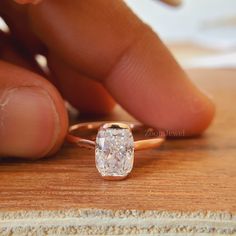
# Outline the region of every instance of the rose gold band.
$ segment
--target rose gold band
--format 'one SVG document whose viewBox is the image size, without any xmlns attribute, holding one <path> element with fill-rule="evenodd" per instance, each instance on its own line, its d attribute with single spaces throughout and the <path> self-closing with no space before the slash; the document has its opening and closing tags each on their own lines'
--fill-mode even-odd
<svg viewBox="0 0 236 236">
<path fill-rule="evenodd" d="M 100 121 L 98 122 L 94 122 L 82 123 L 73 125 L 69 128 L 69 132 L 67 136 L 67 141 L 71 143 L 74 143 L 81 147 L 89 149 L 95 149 L 96 144 L 94 140 L 86 139 L 79 136 L 77 136 L 73 135 L 73 132 L 78 131 L 95 130 L 97 131 L 103 124 L 108 123 L 113 123 L 109 121 Z M 137 152 L 137 150 L 141 150 L 159 147 L 165 140 L 165 138 L 162 133 L 162 136 L 154 137 L 145 137 L 145 139 L 141 140 L 134 141 L 134 148 Z M 142 132 L 144 133 L 147 128 L 143 124 L 124 122 L 129 125 L 130 129 L 135 132 L 137 131 Z"/>
</svg>

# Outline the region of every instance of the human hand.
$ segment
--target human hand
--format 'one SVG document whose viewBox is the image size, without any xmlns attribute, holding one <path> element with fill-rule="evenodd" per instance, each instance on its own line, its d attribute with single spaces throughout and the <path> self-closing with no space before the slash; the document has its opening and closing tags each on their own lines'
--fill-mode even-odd
<svg viewBox="0 0 236 236">
<path fill-rule="evenodd" d="M 138 19 L 121 0 L 90 0 L 82 1 L 50 0 L 36 1 L 35 4 L 20 5 L 10 0 L 1 0 L 0 15 L 6 20 L 11 32 L 10 36 L 1 31 L 0 39 L 0 156 L 13 156 L 34 159 L 49 155 L 55 152 L 60 148 L 68 129 L 68 120 L 63 98 L 67 100 L 83 113 L 96 113 L 100 114 L 109 113 L 115 105 L 114 99 L 136 118 L 149 126 L 174 131 L 184 130 L 186 135 L 195 135 L 204 131 L 209 125 L 214 115 L 214 105 L 209 99 L 193 85 L 162 42 L 150 28 Z M 34 61 L 34 54 L 42 54 L 46 56 L 50 70 L 50 75 L 44 74 Z M 31 0 L 17 0 L 21 3 L 34 2 Z M 50 82 L 44 78 L 48 77 Z M 62 98 L 57 89 L 62 94 Z"/>
</svg>

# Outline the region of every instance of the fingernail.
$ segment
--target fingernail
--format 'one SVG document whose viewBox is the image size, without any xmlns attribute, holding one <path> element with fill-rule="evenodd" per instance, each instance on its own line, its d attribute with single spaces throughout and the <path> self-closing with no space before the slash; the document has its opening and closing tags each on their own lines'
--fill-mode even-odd
<svg viewBox="0 0 236 236">
<path fill-rule="evenodd" d="M 159 0 L 169 5 L 173 6 L 177 6 L 181 5 L 182 1 L 183 0 Z"/>
<path fill-rule="evenodd" d="M 41 157 L 47 154 L 52 149 L 56 142 L 60 127 L 59 126 L 59 118 L 55 107 L 53 101 L 48 93 L 40 87 L 21 87 L 19 88 L 14 88 L 0 93 L 0 155 L 23 157 L 32 159 Z"/>
</svg>

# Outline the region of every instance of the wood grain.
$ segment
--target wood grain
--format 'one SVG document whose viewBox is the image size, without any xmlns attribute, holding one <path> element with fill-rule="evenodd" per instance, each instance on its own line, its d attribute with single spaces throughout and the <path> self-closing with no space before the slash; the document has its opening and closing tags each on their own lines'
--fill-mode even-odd
<svg viewBox="0 0 236 236">
<path fill-rule="evenodd" d="M 161 149 L 143 151 L 136 154 L 135 169 L 128 180 L 117 182 L 111 182 L 102 180 L 97 173 L 94 163 L 94 152 L 87 150 L 83 150 L 67 144 L 63 148 L 56 156 L 34 162 L 30 162 L 19 160 L 1 159 L 0 164 L 0 210 L 6 210 L 59 209 L 78 208 L 131 209 L 149 210 L 186 211 L 207 210 L 236 212 L 236 108 L 235 104 L 236 98 L 236 71 L 216 70 L 197 70 L 189 72 L 197 84 L 213 95 L 217 106 L 217 115 L 212 127 L 200 138 L 168 140 Z M 120 120 L 131 119 L 122 113 L 112 115 L 111 119 L 115 118 Z"/>
</svg>

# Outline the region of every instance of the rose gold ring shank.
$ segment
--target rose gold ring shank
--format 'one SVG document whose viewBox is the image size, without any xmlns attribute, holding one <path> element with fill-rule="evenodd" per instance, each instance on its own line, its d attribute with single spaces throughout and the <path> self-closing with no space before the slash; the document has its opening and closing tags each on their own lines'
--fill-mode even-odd
<svg viewBox="0 0 236 236">
<path fill-rule="evenodd" d="M 164 142 L 165 138 L 164 136 L 147 137 L 146 132 L 147 127 L 141 124 L 136 123 L 122 122 L 109 122 L 99 121 L 101 122 L 82 123 L 71 126 L 68 133 L 67 138 L 68 141 L 76 144 L 80 147 L 91 149 L 95 149 L 95 161 L 96 167 L 98 171 L 103 178 L 107 180 L 120 180 L 126 178 L 132 170 L 134 161 L 134 151 L 147 149 L 151 148 L 158 147 Z M 82 133 L 87 133 L 88 138 L 82 138 Z M 141 139 L 138 140 L 134 140 L 134 134 Z M 96 142 L 94 136 L 94 132 L 96 132 Z"/>
<path fill-rule="evenodd" d="M 77 131 L 95 130 L 96 132 L 103 124 L 110 123 L 114 123 L 118 124 L 122 126 L 123 122 L 122 123 L 118 122 L 104 121 L 97 121 L 99 122 L 94 122 L 82 123 L 73 125 L 69 128 L 69 132 L 67 136 L 67 141 L 71 143 L 74 143 L 81 147 L 89 149 L 95 149 L 96 143 L 94 140 L 86 139 L 79 136 L 76 136 L 72 134 L 72 132 Z M 159 147 L 165 140 L 165 136 L 160 136 L 153 138 L 149 138 L 141 140 L 134 141 L 134 150 L 136 151 L 154 148 Z M 132 131 L 141 131 L 145 132 L 145 126 L 141 124 L 135 123 L 129 123 L 130 122 L 127 123 Z"/>
</svg>

